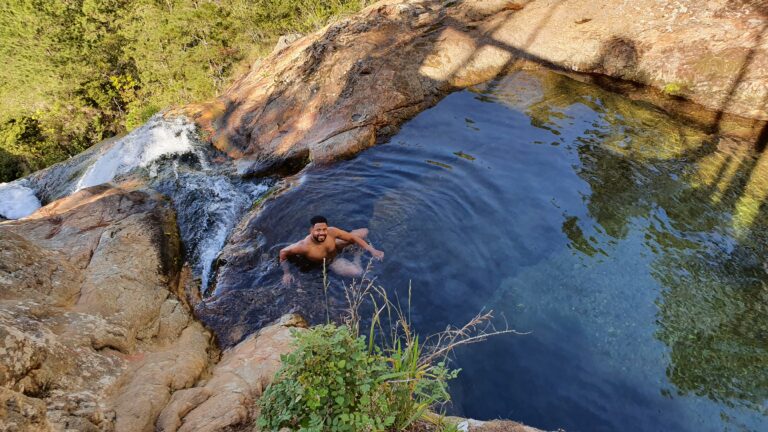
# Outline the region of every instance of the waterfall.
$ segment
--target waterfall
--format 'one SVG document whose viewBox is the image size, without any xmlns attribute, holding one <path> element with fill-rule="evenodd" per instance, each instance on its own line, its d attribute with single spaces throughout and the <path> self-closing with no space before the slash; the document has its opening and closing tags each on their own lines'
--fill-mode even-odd
<svg viewBox="0 0 768 432">
<path fill-rule="evenodd" d="M 8 219 L 19 219 L 28 216 L 42 206 L 35 194 L 35 191 L 29 187 L 27 180 L 18 180 L 10 183 L 0 183 L 0 217 Z"/>
<path fill-rule="evenodd" d="M 184 154 L 193 150 L 193 143 L 191 138 L 195 131 L 195 125 L 182 117 L 167 119 L 158 114 L 152 117 L 149 121 L 116 142 L 91 165 L 77 183 L 76 190 L 112 181 L 116 176 L 127 173 L 139 167 L 144 168 L 164 156 Z"/>
<path fill-rule="evenodd" d="M 144 179 L 148 186 L 170 197 L 177 213 L 177 218 L 186 257 L 196 275 L 201 278 L 204 291 L 208 285 L 213 264 L 233 228 L 248 209 L 268 188 L 271 180 L 246 181 L 238 177 L 234 162 L 225 155 L 198 139 L 195 124 L 183 117 L 165 118 L 159 114 L 152 117 L 148 122 L 121 138 L 103 142 L 70 160 L 34 174 L 30 178 L 0 185 L 0 216 L 11 220 L 29 215 L 42 205 L 35 195 L 44 189 L 61 190 L 61 194 L 53 194 L 55 199 L 88 187 L 119 180 L 126 175 L 134 175 Z"/>
<path fill-rule="evenodd" d="M 268 188 L 267 182 L 259 183 L 246 182 L 235 177 L 192 170 L 184 168 L 184 164 L 174 163 L 170 167 L 174 174 L 157 176 L 158 180 L 152 183 L 154 188 L 170 197 L 177 211 L 178 222 L 187 257 L 195 273 L 200 276 L 204 292 L 208 286 L 212 265 L 225 243 L 230 232 L 255 200 L 259 198 Z"/>
</svg>

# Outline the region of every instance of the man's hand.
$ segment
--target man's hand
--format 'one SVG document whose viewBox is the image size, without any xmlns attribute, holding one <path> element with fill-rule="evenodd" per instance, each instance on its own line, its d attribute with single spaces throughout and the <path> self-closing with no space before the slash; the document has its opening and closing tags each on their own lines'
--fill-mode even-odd
<svg viewBox="0 0 768 432">
<path fill-rule="evenodd" d="M 282 278 L 282 283 L 287 287 L 289 287 L 295 280 L 294 276 L 290 273 L 285 273 Z"/>
<path fill-rule="evenodd" d="M 378 260 L 380 261 L 383 260 L 384 254 L 384 252 L 376 249 L 373 249 L 371 252 L 372 256 Z"/>
</svg>

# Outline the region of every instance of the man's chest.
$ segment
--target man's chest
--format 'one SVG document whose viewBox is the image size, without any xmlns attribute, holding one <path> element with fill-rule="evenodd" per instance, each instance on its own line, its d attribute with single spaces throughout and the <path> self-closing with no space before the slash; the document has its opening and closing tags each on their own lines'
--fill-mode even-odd
<svg viewBox="0 0 768 432">
<path fill-rule="evenodd" d="M 309 247 L 308 246 L 307 257 L 314 260 L 322 260 L 323 258 L 327 258 L 331 254 L 335 252 L 335 242 L 327 240 L 321 244 L 314 244 Z"/>
</svg>

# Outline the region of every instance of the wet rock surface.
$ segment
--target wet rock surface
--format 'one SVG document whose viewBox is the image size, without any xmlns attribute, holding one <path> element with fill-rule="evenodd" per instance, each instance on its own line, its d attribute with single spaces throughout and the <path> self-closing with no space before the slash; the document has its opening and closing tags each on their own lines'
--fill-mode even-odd
<svg viewBox="0 0 768 432">
<path fill-rule="evenodd" d="M 714 0 L 704 3 L 694 0 L 640 0 L 629 3 L 619 0 L 597 3 L 587 0 L 536 0 L 532 1 L 470 0 L 455 2 L 415 0 L 401 1 L 389 0 L 376 3 L 355 16 L 333 24 L 273 53 L 214 102 L 185 109 L 211 134 L 213 144 L 233 157 L 241 159 L 242 173 L 258 173 L 275 165 L 276 161 L 305 160 L 325 161 L 353 154 L 396 132 L 399 125 L 453 90 L 485 81 L 524 60 L 579 72 L 603 74 L 648 85 L 711 109 L 768 121 L 766 74 L 768 70 L 768 12 L 761 2 L 742 0 Z M 710 122 L 719 123 L 723 115 L 715 115 Z"/>
</svg>

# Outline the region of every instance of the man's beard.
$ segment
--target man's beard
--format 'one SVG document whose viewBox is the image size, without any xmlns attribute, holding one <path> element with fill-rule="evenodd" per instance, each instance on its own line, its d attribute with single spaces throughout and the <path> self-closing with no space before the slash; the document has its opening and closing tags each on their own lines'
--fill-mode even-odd
<svg viewBox="0 0 768 432">
<path fill-rule="evenodd" d="M 322 235 L 318 236 L 313 236 L 313 238 L 316 242 L 323 243 L 326 238 L 326 236 L 325 235 Z"/>
</svg>

